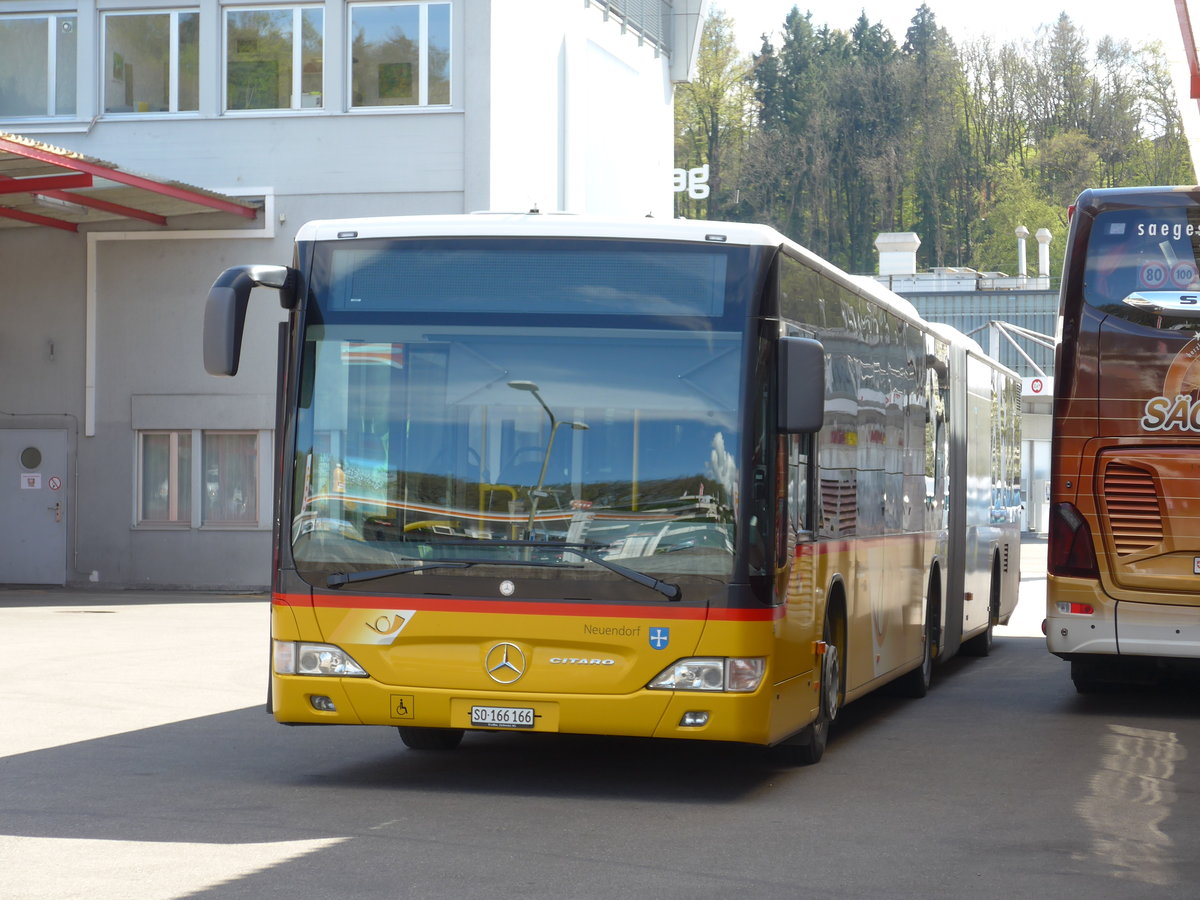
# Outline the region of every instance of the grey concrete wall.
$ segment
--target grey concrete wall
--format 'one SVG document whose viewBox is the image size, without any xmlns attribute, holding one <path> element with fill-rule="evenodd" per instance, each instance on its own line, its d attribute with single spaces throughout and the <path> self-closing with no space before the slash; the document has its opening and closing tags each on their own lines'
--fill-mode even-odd
<svg viewBox="0 0 1200 900">
<path fill-rule="evenodd" d="M 294 232 L 305 220 L 338 216 L 455 212 L 462 199 L 456 193 L 380 194 L 278 197 L 275 214 L 284 218 L 274 239 L 101 240 L 94 249 L 97 285 L 96 388 L 96 435 L 82 440 L 80 448 L 79 546 L 68 582 L 145 587 L 260 588 L 269 583 L 270 547 L 270 509 L 264 502 L 258 529 L 138 527 L 135 520 L 136 436 L 138 428 L 273 429 L 277 323 L 286 318 L 273 292 L 255 291 L 248 313 L 241 367 L 235 378 L 215 378 L 204 373 L 201 348 L 204 297 L 214 278 L 227 266 L 250 262 L 290 263 Z"/>
<path fill-rule="evenodd" d="M 459 111 L 404 114 L 362 114 L 335 116 L 277 115 L 250 117 L 100 120 L 89 134 L 59 134 L 43 137 L 47 142 L 106 160 L 118 161 L 122 168 L 220 191 L 270 186 L 279 194 L 293 196 L 368 193 L 462 193 L 467 154 L 463 136 L 464 115 Z"/>
</svg>

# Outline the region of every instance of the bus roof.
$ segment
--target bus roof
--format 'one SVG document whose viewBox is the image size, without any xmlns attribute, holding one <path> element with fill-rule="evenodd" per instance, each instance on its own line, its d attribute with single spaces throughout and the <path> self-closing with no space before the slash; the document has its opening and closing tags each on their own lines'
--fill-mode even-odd
<svg viewBox="0 0 1200 900">
<path fill-rule="evenodd" d="M 979 358 L 993 368 L 1014 379 L 1019 379 L 1020 375 L 997 360 L 988 355 L 980 344 L 972 337 L 945 323 L 930 322 L 926 324 L 930 331 L 953 345 L 963 346 L 968 353 Z"/>
<path fill-rule="evenodd" d="M 359 238 L 480 237 L 566 237 L 688 241 L 753 246 L 779 247 L 785 240 L 777 231 L 765 225 L 698 220 L 640 218 L 610 219 L 560 213 L 472 213 L 459 215 L 377 217 L 310 221 L 299 228 L 297 242 L 336 240 L 341 236 Z"/>
<path fill-rule="evenodd" d="M 468 214 L 374 217 L 316 220 L 305 223 L 297 233 L 296 242 L 336 241 L 340 239 L 459 237 L 555 237 L 679 241 L 733 246 L 788 247 L 790 253 L 824 274 L 919 326 L 928 325 L 910 302 L 870 277 L 851 275 L 766 225 L 697 219 L 604 218 L 566 213 L 538 213 L 478 212 Z"/>
<path fill-rule="evenodd" d="M 1200 186 L 1136 186 L 1134 187 L 1090 188 L 1081 192 L 1076 202 L 1077 208 L 1086 209 L 1111 205 L 1122 206 L 1180 206 L 1182 201 L 1193 205 L 1200 204 Z"/>
</svg>

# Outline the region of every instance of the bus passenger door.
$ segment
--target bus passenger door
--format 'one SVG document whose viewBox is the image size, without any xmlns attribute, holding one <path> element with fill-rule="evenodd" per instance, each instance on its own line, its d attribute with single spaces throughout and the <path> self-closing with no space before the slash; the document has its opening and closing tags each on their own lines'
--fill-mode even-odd
<svg viewBox="0 0 1200 900">
<path fill-rule="evenodd" d="M 798 660 L 796 674 L 804 669 L 811 658 L 811 643 L 819 638 L 821 624 L 818 620 L 817 574 L 818 564 L 815 539 L 815 486 L 816 472 L 813 435 L 790 435 L 780 438 L 786 449 L 786 514 L 779 530 L 780 551 L 779 571 L 786 579 L 777 585 L 777 596 L 787 604 L 784 640 L 793 646 L 788 646 L 780 658 Z"/>
</svg>

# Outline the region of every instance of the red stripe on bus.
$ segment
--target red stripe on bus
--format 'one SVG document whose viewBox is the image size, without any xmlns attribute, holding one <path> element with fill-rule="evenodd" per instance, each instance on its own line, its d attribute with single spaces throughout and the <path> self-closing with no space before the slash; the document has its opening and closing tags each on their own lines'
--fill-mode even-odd
<svg viewBox="0 0 1200 900">
<path fill-rule="evenodd" d="M 417 598 L 404 596 L 382 597 L 375 595 L 314 595 L 275 593 L 272 599 L 273 604 L 283 606 L 291 605 L 338 609 L 392 609 L 403 607 L 425 612 L 487 613 L 514 615 L 540 615 L 650 619 L 741 621 L 769 621 L 784 618 L 784 606 L 757 609 L 688 607 L 681 608 L 662 605 L 644 605 L 630 606 L 614 604 L 512 601 L 482 601 L 478 600 Z"/>
</svg>

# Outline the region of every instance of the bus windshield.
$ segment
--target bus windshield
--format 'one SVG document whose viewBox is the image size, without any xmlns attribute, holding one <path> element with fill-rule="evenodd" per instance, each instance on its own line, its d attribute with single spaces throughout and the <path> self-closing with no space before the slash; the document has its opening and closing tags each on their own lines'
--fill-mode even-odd
<svg viewBox="0 0 1200 900">
<path fill-rule="evenodd" d="M 1088 244 L 1083 286 L 1085 301 L 1106 313 L 1139 325 L 1175 331 L 1195 331 L 1200 329 L 1200 295 L 1189 296 L 1200 290 L 1200 266 L 1197 261 L 1200 244 L 1200 208 L 1192 206 L 1147 208 L 1122 208 L 1101 212 L 1096 217 Z"/>
<path fill-rule="evenodd" d="M 711 273 L 726 266 L 720 251 L 666 254 L 672 268 L 690 259 L 704 270 L 705 292 L 676 288 L 673 297 L 655 297 L 645 250 L 603 248 L 604 259 L 554 258 L 541 264 L 546 278 L 517 282 L 506 277 L 456 279 L 415 242 L 392 242 L 386 253 L 343 244 L 314 268 L 301 374 L 291 541 L 298 570 L 310 582 L 323 585 L 336 573 L 478 566 L 490 562 L 552 566 L 555 578 L 603 576 L 602 561 L 675 579 L 682 573 L 729 581 L 733 571 L 743 332 L 726 306 L 723 277 L 714 290 Z M 375 291 L 361 275 L 362 266 L 374 267 Z M 381 270 L 400 273 L 399 280 L 378 277 Z"/>
</svg>

